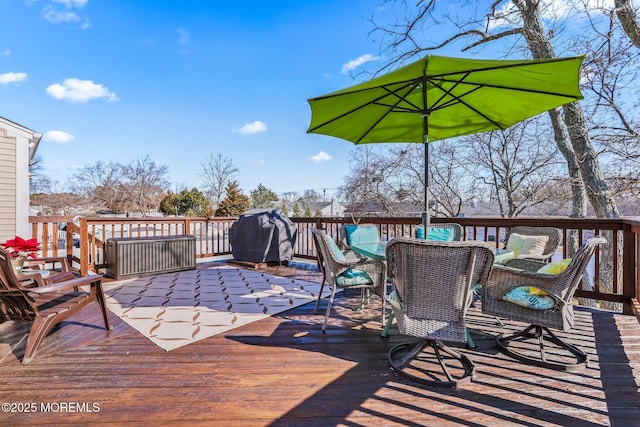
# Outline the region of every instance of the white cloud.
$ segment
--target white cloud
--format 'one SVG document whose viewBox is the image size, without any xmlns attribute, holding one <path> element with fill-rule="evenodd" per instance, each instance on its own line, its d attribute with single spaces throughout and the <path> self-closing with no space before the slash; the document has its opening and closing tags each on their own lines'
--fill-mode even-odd
<svg viewBox="0 0 640 427">
<path fill-rule="evenodd" d="M 380 58 L 374 56 L 371 54 L 366 54 L 359 57 L 344 64 L 341 70 L 341 74 L 346 74 L 358 67 L 368 62 L 377 60 Z"/>
<path fill-rule="evenodd" d="M 78 14 L 72 9 L 82 9 L 87 4 L 88 0 L 52 0 L 52 4 L 57 3 L 63 5 L 65 10 L 60 10 L 52 5 L 48 5 L 43 8 L 43 17 L 48 21 L 55 24 L 70 23 L 80 23 L 80 28 L 84 30 L 90 28 L 90 23 L 89 19 Z"/>
<path fill-rule="evenodd" d="M 255 165 L 263 165 L 265 164 L 265 160 L 263 159 L 261 159 L 253 163 Z"/>
<path fill-rule="evenodd" d="M 8 48 L 3 51 L 0 51 L 0 56 L 2 56 L 6 57 L 10 56 L 11 52 L 12 51 Z"/>
<path fill-rule="evenodd" d="M 308 157 L 307 161 L 308 160 L 315 163 L 318 163 L 332 160 L 332 157 L 324 151 L 321 151 L 315 155 Z"/>
<path fill-rule="evenodd" d="M 87 4 L 88 0 L 51 0 L 55 3 L 58 3 L 62 4 L 67 8 L 82 8 Z"/>
<path fill-rule="evenodd" d="M 55 130 L 46 132 L 43 136 L 43 140 L 48 141 L 60 143 L 65 143 L 69 142 L 74 139 L 74 136 L 70 134 L 63 131 Z"/>
<path fill-rule="evenodd" d="M 43 17 L 50 22 L 55 24 L 62 23 L 75 22 L 79 22 L 81 19 L 77 14 L 73 12 L 53 10 L 50 6 L 44 9 Z"/>
<path fill-rule="evenodd" d="M 53 84 L 46 88 L 46 92 L 55 99 L 62 100 L 67 100 L 71 102 L 78 102 L 82 103 L 87 102 L 92 99 L 104 98 L 109 102 L 114 102 L 119 100 L 115 93 L 110 92 L 108 88 L 100 84 L 97 84 L 90 80 L 81 80 L 74 78 L 64 79 L 63 84 Z"/>
<path fill-rule="evenodd" d="M 260 121 L 254 121 L 254 122 L 246 124 L 240 128 L 232 128 L 232 133 L 239 133 L 245 135 L 254 134 L 263 132 L 267 130 L 266 124 Z"/>
<path fill-rule="evenodd" d="M 27 74 L 25 73 L 18 73 L 10 72 L 8 73 L 0 74 L 0 84 L 5 85 L 9 85 L 7 84 L 14 83 L 19 84 L 27 79 Z"/>
</svg>

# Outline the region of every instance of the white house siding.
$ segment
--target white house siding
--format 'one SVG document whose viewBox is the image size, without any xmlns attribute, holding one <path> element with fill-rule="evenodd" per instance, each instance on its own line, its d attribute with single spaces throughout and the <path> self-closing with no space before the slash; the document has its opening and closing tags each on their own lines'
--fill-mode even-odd
<svg viewBox="0 0 640 427">
<path fill-rule="evenodd" d="M 16 138 L 8 137 L 5 129 L 0 128 L 0 241 L 4 241 L 16 233 L 16 220 L 17 216 L 16 203 Z"/>
<path fill-rule="evenodd" d="M 35 132 L 8 120 L 0 117 L 0 242 L 17 235 L 30 238 L 30 228 L 28 220 L 29 212 L 29 163 L 35 153 L 42 134 Z"/>
</svg>

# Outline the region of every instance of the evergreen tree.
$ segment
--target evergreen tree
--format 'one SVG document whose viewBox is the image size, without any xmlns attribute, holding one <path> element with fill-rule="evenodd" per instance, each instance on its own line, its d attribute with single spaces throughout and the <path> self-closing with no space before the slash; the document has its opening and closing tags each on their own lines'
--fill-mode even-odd
<svg viewBox="0 0 640 427">
<path fill-rule="evenodd" d="M 180 195 L 170 192 L 161 200 L 159 210 L 164 215 L 177 215 L 175 216 L 181 215 L 180 210 Z"/>
<path fill-rule="evenodd" d="M 310 205 L 306 205 L 306 207 L 304 213 L 304 217 L 311 217 L 312 215 L 311 210 L 309 206 Z"/>
<path fill-rule="evenodd" d="M 183 189 L 179 194 L 172 193 L 171 190 L 160 203 L 160 211 L 165 215 L 188 216 L 205 216 L 208 208 L 209 208 L 209 202 L 201 191 L 194 187 L 192 190 Z"/>
<path fill-rule="evenodd" d="M 237 181 L 232 181 L 225 187 L 225 198 L 220 203 L 215 213 L 215 216 L 229 216 L 234 217 L 238 216 L 249 209 L 250 205 L 250 201 L 249 197 L 243 194 Z"/>
<path fill-rule="evenodd" d="M 296 217 L 300 217 L 301 215 L 301 210 L 299 205 L 298 202 L 296 202 L 293 207 L 293 216 Z"/>
<path fill-rule="evenodd" d="M 274 202 L 278 202 L 278 197 L 276 193 L 261 184 L 259 184 L 256 190 L 251 191 L 250 195 L 253 208 L 268 208 L 272 206 Z"/>
<path fill-rule="evenodd" d="M 205 211 L 209 206 L 209 202 L 203 193 L 194 187 L 190 190 L 184 189 L 180 194 L 180 214 L 187 216 L 205 216 Z"/>
</svg>

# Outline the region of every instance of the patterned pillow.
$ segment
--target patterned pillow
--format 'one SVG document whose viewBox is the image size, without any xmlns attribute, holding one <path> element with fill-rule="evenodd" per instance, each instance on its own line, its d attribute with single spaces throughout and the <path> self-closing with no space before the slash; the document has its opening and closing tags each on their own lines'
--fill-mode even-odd
<svg viewBox="0 0 640 427">
<path fill-rule="evenodd" d="M 547 295 L 536 295 L 531 292 L 531 287 L 527 286 L 521 286 L 507 292 L 501 299 L 501 300 L 513 303 L 525 307 L 538 310 L 548 310 L 553 308 L 556 304 L 556 300 L 553 296 Z"/>
<path fill-rule="evenodd" d="M 509 236 L 506 248 L 507 251 L 515 252 L 516 256 L 524 257 L 531 256 L 539 256 L 543 254 L 545 246 L 549 239 L 549 236 L 536 236 L 524 235 L 516 233 L 509 234 Z"/>
<path fill-rule="evenodd" d="M 352 268 L 350 268 L 336 276 L 336 281 L 337 285 L 342 287 L 359 286 L 363 286 L 372 285 L 373 282 L 369 275 L 364 271 Z"/>
</svg>

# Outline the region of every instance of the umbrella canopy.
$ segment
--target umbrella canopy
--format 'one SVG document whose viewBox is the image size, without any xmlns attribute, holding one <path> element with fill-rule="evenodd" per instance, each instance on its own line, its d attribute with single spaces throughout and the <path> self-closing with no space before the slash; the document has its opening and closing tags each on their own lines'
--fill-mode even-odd
<svg viewBox="0 0 640 427">
<path fill-rule="evenodd" d="M 428 143 L 446 138 L 506 128 L 525 119 L 567 103 L 583 99 L 579 87 L 579 72 L 584 56 L 536 60 L 485 60 L 456 58 L 428 55 L 422 59 L 389 73 L 358 85 L 308 100 L 312 111 L 311 123 L 307 132 L 328 135 L 348 140 L 356 144 L 400 142 L 425 144 L 425 175 L 424 222 L 428 223 Z"/>
</svg>

